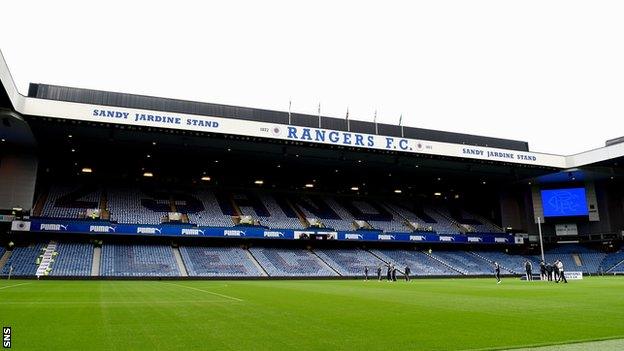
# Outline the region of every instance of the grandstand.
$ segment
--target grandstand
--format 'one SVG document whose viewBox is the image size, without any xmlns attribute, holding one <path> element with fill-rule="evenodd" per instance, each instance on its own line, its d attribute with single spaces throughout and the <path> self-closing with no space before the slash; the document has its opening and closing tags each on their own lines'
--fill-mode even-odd
<svg viewBox="0 0 624 351">
<path fill-rule="evenodd" d="M 384 278 L 387 265 L 395 265 L 401 274 L 406 266 L 410 268 L 412 277 L 479 276 L 489 276 L 493 273 L 493 261 L 500 263 L 504 275 L 524 275 L 524 263 L 526 259 L 532 260 L 534 274 L 539 272 L 539 256 L 512 254 L 494 250 L 467 251 L 463 250 L 439 250 L 425 251 L 396 248 L 331 248 L 319 247 L 311 250 L 293 247 L 271 247 L 255 246 L 250 248 L 226 246 L 208 246 L 191 243 L 175 247 L 157 243 L 139 244 L 105 241 L 101 246 L 79 241 L 51 240 L 14 248 L 3 262 L 4 250 L 0 251 L 0 275 L 7 276 L 12 265 L 14 276 L 86 277 L 93 276 L 126 278 L 131 277 L 197 277 L 207 278 L 308 277 L 312 278 L 335 277 L 363 277 L 365 267 L 369 268 L 369 276 L 375 276 L 377 267 L 381 267 Z M 547 250 L 546 257 L 549 264 L 558 259 L 564 262 L 567 271 L 578 271 L 588 275 L 622 273 L 624 258 L 621 250 L 611 253 L 604 253 L 579 245 L 570 245 Z M 51 262 L 47 265 L 43 259 L 50 248 Z M 575 261 L 571 255 L 575 255 L 582 264 L 576 265 Z M 98 270 L 94 273 L 93 268 L 99 262 Z M 179 249 L 179 260 L 175 258 Z"/>
<path fill-rule="evenodd" d="M 3 139 L 0 151 L 0 237 L 0 274 L 24 277 L 54 278 L 125 279 L 159 278 L 226 279 L 361 278 L 366 267 L 372 276 L 378 267 L 396 266 L 400 273 L 408 266 L 413 277 L 472 277 L 491 276 L 493 262 L 500 262 L 504 276 L 522 276 L 526 259 L 531 261 L 537 273 L 543 247 L 546 264 L 560 259 L 568 272 L 619 274 L 624 271 L 624 255 L 620 248 L 624 230 L 622 172 L 624 149 L 620 143 L 572 156 L 545 154 L 531 151 L 527 142 L 352 120 L 348 124 L 344 119 L 39 84 L 32 84 L 26 97 L 14 92 L 5 62 L 0 59 L 0 129 Z"/>
</svg>

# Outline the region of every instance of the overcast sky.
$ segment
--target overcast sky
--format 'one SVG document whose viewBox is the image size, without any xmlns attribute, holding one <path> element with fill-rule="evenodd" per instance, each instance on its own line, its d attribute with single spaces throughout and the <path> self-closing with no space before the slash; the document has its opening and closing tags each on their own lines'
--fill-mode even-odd
<svg viewBox="0 0 624 351">
<path fill-rule="evenodd" d="M 343 117 L 348 107 L 352 119 L 371 120 L 377 108 L 379 121 L 396 124 L 402 112 L 405 125 L 529 141 L 531 150 L 566 155 L 605 145 L 604 141 L 624 134 L 624 1 L 463 1 L 257 1 L 189 2 L 178 0 L 168 6 L 152 1 L 68 1 L 13 1 L 3 3 L 0 25 L 0 46 L 20 91 L 26 95 L 29 82 L 36 82 L 287 111 L 291 99 L 293 111 L 315 114 L 320 101 L 323 115 Z"/>
</svg>

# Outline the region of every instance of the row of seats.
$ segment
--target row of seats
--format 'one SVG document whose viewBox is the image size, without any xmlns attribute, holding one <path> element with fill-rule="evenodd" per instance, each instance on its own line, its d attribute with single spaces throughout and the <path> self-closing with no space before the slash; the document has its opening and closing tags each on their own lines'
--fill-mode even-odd
<svg viewBox="0 0 624 351">
<path fill-rule="evenodd" d="M 46 244 L 38 242 L 25 247 L 15 247 L 12 251 L 11 255 L 0 271 L 0 275 L 8 275 L 12 267 L 12 275 L 19 276 L 34 276 L 37 270 L 38 266 L 36 263 L 37 256 L 41 255 Z"/>
<path fill-rule="evenodd" d="M 371 250 L 374 254 L 384 261 L 394 265 L 403 271 L 405 270 L 405 267 L 409 267 L 413 276 L 443 276 L 458 275 L 458 272 L 429 255 L 419 251 L 411 250 L 399 250 L 381 249 L 379 250 Z"/>
<path fill-rule="evenodd" d="M 248 256 L 247 251 L 239 248 L 231 247 L 214 247 L 192 246 L 181 246 L 180 251 L 184 264 L 189 276 L 208 277 L 241 277 L 262 276 L 262 270 L 254 264 L 252 259 Z"/>
<path fill-rule="evenodd" d="M 93 256 L 93 245 L 88 243 L 66 242 L 61 241 L 57 245 L 56 250 L 59 254 L 55 257 L 50 275 L 55 276 L 87 276 L 91 275 Z"/>
<path fill-rule="evenodd" d="M 138 277 L 171 276 L 180 276 L 180 272 L 174 257 L 172 247 L 167 245 L 159 245 L 137 244 L 132 245 L 116 244 L 106 244 L 102 246 L 100 276 L 107 276 Z"/>
<path fill-rule="evenodd" d="M 162 217 L 169 211 L 156 212 L 147 208 L 143 205 L 141 200 L 146 196 L 136 189 L 116 189 L 108 192 L 108 208 L 110 212 L 110 219 L 119 223 L 153 224 L 160 224 Z"/>
<path fill-rule="evenodd" d="M 251 248 L 250 251 L 254 257 L 270 276 L 281 276 L 290 277 L 313 276 L 320 277 L 329 276 L 337 276 L 337 274 L 326 265 L 310 251 L 301 249 L 258 248 Z"/>
<path fill-rule="evenodd" d="M 385 273 L 387 264 L 395 265 L 401 273 L 407 265 L 414 276 L 473 275 L 487 275 L 493 272 L 492 262 L 497 262 L 501 265 L 503 274 L 523 274 L 526 259 L 533 263 L 534 273 L 539 271 L 539 256 L 510 255 L 499 251 L 460 251 L 436 250 L 429 252 L 400 249 L 316 249 L 312 250 L 286 248 L 254 247 L 248 250 L 237 247 L 183 246 L 179 248 L 181 261 L 189 276 L 208 277 L 254 277 L 267 275 L 272 276 L 297 277 L 312 276 L 320 277 L 339 276 L 360 276 L 366 267 L 373 276 L 379 267 Z M 100 276 L 139 277 L 180 276 L 180 268 L 176 259 L 175 249 L 168 245 L 142 244 L 113 244 L 105 243 L 101 249 Z M 584 248 L 571 251 L 560 249 L 546 251 L 546 262 L 551 263 L 558 259 L 562 261 L 567 271 L 581 271 L 592 274 L 601 271 L 620 272 L 624 271 L 624 254 L 622 250 L 609 255 Z M 93 244 L 60 241 L 55 249 L 57 253 L 51 267 L 51 276 L 87 276 L 91 274 L 93 258 Z M 47 243 L 35 243 L 28 246 L 21 246 L 14 248 L 10 257 L 0 272 L 5 276 L 13 266 L 13 276 L 33 276 L 37 269 L 36 260 L 42 253 Z M 581 266 L 577 265 L 572 255 L 579 255 Z"/>
<path fill-rule="evenodd" d="M 611 273 L 624 273 L 624 247 L 614 253 L 607 255 L 601 263 L 600 266 L 603 271 Z"/>
<path fill-rule="evenodd" d="M 41 215 L 45 217 L 62 218 L 77 218 L 88 208 L 92 209 L 99 208 L 101 197 L 101 191 L 86 188 L 75 186 L 54 186 L 50 188 L 47 196 L 47 200 L 44 204 Z"/>
<path fill-rule="evenodd" d="M 190 223 L 201 226 L 228 227 L 234 226 L 233 216 L 239 214 L 251 216 L 265 226 L 275 229 L 304 229 L 298 215 L 303 215 L 306 220 L 319 219 L 329 228 L 344 231 L 356 230 L 352 223 L 357 220 L 366 221 L 375 229 L 387 232 L 412 232 L 411 222 L 419 228 L 430 228 L 441 234 L 452 234 L 461 232 L 462 228 L 452 219 L 448 210 L 443 208 L 435 209 L 428 207 L 423 208 L 420 215 L 413 212 L 407 203 L 403 204 L 367 199 L 339 198 L 324 196 L 291 195 L 250 191 L 228 192 L 201 190 L 192 194 L 157 192 L 146 193 L 136 188 L 112 188 L 104 191 L 96 188 L 54 186 L 49 191 L 40 216 L 58 218 L 76 218 L 87 209 L 99 207 L 104 192 L 106 196 L 106 204 L 112 221 L 120 223 L 139 224 L 160 224 L 162 219 L 168 212 L 176 210 L 188 215 Z M 500 231 L 491 223 L 478 221 L 475 216 L 463 211 L 464 217 L 469 218 L 473 228 L 485 232 Z"/>
</svg>

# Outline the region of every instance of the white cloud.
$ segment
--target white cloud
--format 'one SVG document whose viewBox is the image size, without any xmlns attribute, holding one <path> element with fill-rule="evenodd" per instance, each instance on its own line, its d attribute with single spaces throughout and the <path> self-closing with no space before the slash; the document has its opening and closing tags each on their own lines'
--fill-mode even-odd
<svg viewBox="0 0 624 351">
<path fill-rule="evenodd" d="M 178 1 L 173 5 L 153 2 L 106 1 L 98 2 L 13 2 L 2 5 L 5 15 L 0 23 L 0 46 L 21 91 L 25 94 L 29 81 L 281 110 L 286 110 L 292 98 L 293 110 L 314 114 L 320 100 L 324 115 L 343 117 L 348 105 L 351 118 L 372 120 L 373 110 L 378 109 L 380 122 L 397 123 L 402 112 L 406 125 L 530 141 L 533 151 L 569 154 L 604 145 L 604 140 L 624 135 L 624 103 L 624 47 L 621 43 L 624 32 L 624 4 L 620 1 L 589 2 L 585 1 L 416 1 L 375 2 L 357 1 L 235 1 L 202 3 Z"/>
</svg>

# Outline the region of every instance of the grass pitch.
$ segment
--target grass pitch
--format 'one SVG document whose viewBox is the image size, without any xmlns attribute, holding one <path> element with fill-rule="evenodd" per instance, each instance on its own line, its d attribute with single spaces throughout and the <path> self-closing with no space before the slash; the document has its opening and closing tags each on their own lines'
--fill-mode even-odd
<svg viewBox="0 0 624 351">
<path fill-rule="evenodd" d="M 324 350 L 439 350 L 502 349 L 606 339 L 624 338 L 624 278 L 588 278 L 564 284 L 538 282 L 529 283 L 509 278 L 496 286 L 494 279 L 469 279 L 415 280 L 411 282 L 343 281 L 42 281 L 22 280 L 0 281 L 0 325 L 12 327 L 12 349 L 19 350 Z"/>
</svg>

